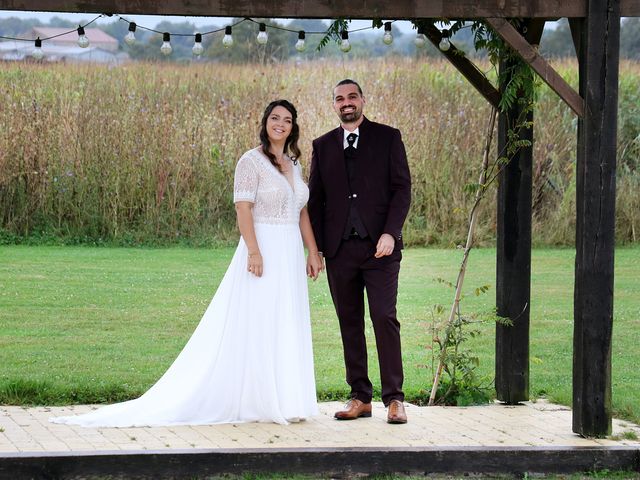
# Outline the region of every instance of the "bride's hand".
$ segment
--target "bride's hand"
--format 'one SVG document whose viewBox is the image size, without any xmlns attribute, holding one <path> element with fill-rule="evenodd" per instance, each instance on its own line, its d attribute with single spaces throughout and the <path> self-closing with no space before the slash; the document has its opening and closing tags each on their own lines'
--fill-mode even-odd
<svg viewBox="0 0 640 480">
<path fill-rule="evenodd" d="M 260 252 L 250 253 L 249 252 L 247 262 L 247 270 L 251 273 L 258 277 L 261 277 L 263 273 L 263 261 Z"/>
<path fill-rule="evenodd" d="M 319 275 L 324 269 L 323 261 L 321 256 L 317 253 L 309 253 L 307 257 L 307 275 L 315 281 Z"/>
</svg>

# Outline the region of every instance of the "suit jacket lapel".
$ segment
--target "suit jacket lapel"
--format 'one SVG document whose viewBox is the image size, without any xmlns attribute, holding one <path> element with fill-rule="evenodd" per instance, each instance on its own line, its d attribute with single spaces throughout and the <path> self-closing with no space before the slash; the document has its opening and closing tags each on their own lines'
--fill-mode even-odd
<svg viewBox="0 0 640 480">
<path fill-rule="evenodd" d="M 338 152 L 342 152 L 344 143 L 344 137 L 343 130 L 341 126 L 338 126 L 334 131 L 334 139 L 333 146 L 335 147 Z"/>
<path fill-rule="evenodd" d="M 361 151 L 366 151 L 368 155 L 372 146 L 372 140 L 369 135 L 370 131 L 370 126 L 371 122 L 367 118 L 363 116 L 363 121 L 359 127 L 359 131 L 360 135 L 358 141 L 358 150 L 361 146 L 364 147 Z"/>
<path fill-rule="evenodd" d="M 349 192 L 348 178 L 345 161 L 344 160 L 344 135 L 342 126 L 338 126 L 334 131 L 331 143 L 331 156 L 333 163 L 333 167 L 332 169 L 343 184 L 345 191 Z"/>
<path fill-rule="evenodd" d="M 373 146 L 374 142 L 370 135 L 370 126 L 371 122 L 364 116 L 363 121 L 359 127 L 358 154 L 356 162 L 357 172 L 357 180 L 361 181 L 367 173 L 370 173 L 367 167 L 370 162 L 370 160 L 374 155 Z"/>
</svg>

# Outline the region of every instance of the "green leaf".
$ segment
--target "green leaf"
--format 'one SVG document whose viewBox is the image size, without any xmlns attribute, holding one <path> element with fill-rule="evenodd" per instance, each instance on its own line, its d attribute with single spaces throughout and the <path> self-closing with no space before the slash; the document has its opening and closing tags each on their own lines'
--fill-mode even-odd
<svg viewBox="0 0 640 480">
<path fill-rule="evenodd" d="M 465 184 L 463 187 L 463 191 L 468 194 L 475 194 L 481 187 L 481 185 L 477 183 L 468 183 L 470 184 Z"/>
<path fill-rule="evenodd" d="M 338 43 L 341 41 L 341 32 L 344 30 L 348 30 L 348 25 L 351 20 L 347 20 L 340 18 L 338 18 L 329 26 L 325 35 L 320 41 L 316 50 L 319 51 L 323 48 L 332 40 Z"/>
</svg>

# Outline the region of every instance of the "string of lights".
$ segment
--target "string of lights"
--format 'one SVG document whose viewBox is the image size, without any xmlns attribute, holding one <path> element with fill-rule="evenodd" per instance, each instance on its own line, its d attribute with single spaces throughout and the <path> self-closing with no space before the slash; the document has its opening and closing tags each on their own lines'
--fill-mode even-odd
<svg viewBox="0 0 640 480">
<path fill-rule="evenodd" d="M 251 22 L 258 25 L 258 32 L 256 38 L 257 43 L 263 45 L 268 44 L 268 33 L 267 28 L 296 33 L 297 39 L 295 46 L 297 51 L 302 52 L 306 50 L 306 35 L 327 35 L 327 31 L 313 31 L 295 30 L 277 25 L 269 25 L 247 17 L 232 24 L 221 28 L 204 32 L 190 33 L 177 33 L 163 32 L 147 27 L 139 25 L 116 14 L 118 18 L 128 24 L 128 31 L 123 40 L 129 46 L 135 45 L 136 39 L 135 33 L 139 29 L 162 35 L 163 41 L 160 50 L 164 55 L 170 55 L 172 51 L 171 37 L 194 37 L 194 44 L 192 48 L 193 55 L 197 57 L 204 53 L 202 42 L 204 36 L 212 35 L 225 31 L 221 42 L 226 49 L 233 45 L 233 28 L 245 22 Z M 30 39 L 0 36 L 0 39 L 25 42 L 34 42 L 34 48 L 30 55 L 37 60 L 44 58 L 44 53 L 42 49 L 42 43 L 74 32 L 78 34 L 77 44 L 82 48 L 89 47 L 90 41 L 85 32 L 85 28 L 92 24 L 102 17 L 111 17 L 113 14 L 100 14 L 88 22 L 74 29 L 43 38 Z M 341 30 L 340 35 L 339 47 L 345 54 L 351 50 L 351 44 L 349 40 L 349 34 L 355 33 L 376 28 L 372 26 L 349 30 Z M 388 21 L 383 23 L 384 31 L 382 40 L 385 45 L 391 45 L 393 41 L 392 26 L 393 21 Z M 415 47 L 422 48 L 427 44 L 427 38 L 422 27 L 419 27 L 414 41 Z M 443 51 L 449 50 L 451 46 L 449 38 L 450 34 L 448 30 L 444 29 L 439 47 Z"/>
</svg>

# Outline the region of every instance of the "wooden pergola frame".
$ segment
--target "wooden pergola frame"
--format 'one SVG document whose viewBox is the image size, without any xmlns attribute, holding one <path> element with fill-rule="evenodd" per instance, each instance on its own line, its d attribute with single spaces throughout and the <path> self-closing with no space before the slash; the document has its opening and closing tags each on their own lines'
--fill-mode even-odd
<svg viewBox="0 0 640 480">
<path fill-rule="evenodd" d="M 601 436 L 611 433 L 611 337 L 613 318 L 615 187 L 620 16 L 640 16 L 640 0 L 450 0 L 446 2 L 402 0 L 324 0 L 315 2 L 300 0 L 229 1 L 225 0 L 169 0 L 162 2 L 151 0 L 0 0 L 0 10 L 5 10 L 240 17 L 293 18 L 326 18 L 465 19 L 484 18 L 566 103 L 578 117 L 577 150 L 577 189 L 573 364 L 573 431 L 584 436 Z M 514 326 L 496 326 L 496 389 L 499 400 L 512 404 L 529 399 L 529 321 L 531 254 L 532 146 L 522 149 L 502 172 L 498 192 L 497 270 L 497 314 L 513 319 Z M 538 53 L 537 48 L 546 20 L 568 17 L 579 63 L 579 88 L 577 93 Z M 490 104 L 497 106 L 501 93 L 467 58 L 456 54 L 454 47 L 444 54 Z M 500 115 L 498 132 L 499 152 L 504 148 L 508 130 L 520 113 L 518 105 Z M 440 31 L 434 27 L 427 29 L 426 36 L 437 45 L 441 37 Z M 524 20 L 519 31 L 506 20 L 517 17 Z M 533 141 L 533 128 L 521 132 L 521 137 Z"/>
</svg>

